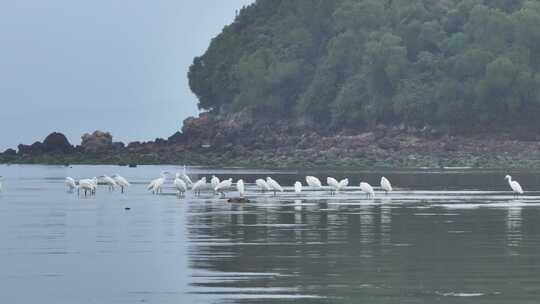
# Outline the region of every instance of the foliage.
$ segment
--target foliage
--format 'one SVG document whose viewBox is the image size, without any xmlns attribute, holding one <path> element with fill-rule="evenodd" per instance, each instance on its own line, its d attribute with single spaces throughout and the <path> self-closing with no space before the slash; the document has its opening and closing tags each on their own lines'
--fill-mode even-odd
<svg viewBox="0 0 540 304">
<path fill-rule="evenodd" d="M 203 56 L 195 58 L 189 72 L 190 87 L 199 99 L 199 108 L 219 112 L 247 110 L 265 115 L 290 116 L 340 126 L 368 127 L 380 123 L 403 123 L 411 125 L 475 125 L 497 120 L 535 122 L 540 110 L 540 4 L 533 0 L 315 0 L 259 0 L 240 11 L 235 21 L 213 40 Z"/>
</svg>

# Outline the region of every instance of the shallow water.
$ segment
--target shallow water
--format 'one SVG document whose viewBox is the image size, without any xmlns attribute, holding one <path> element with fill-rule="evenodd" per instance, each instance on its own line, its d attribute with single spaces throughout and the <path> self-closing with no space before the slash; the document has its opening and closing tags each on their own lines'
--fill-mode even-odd
<svg viewBox="0 0 540 304">
<path fill-rule="evenodd" d="M 517 172 L 513 175 L 528 192 L 518 199 L 508 192 L 503 178 L 506 172 L 458 170 L 427 170 L 384 172 L 397 189 L 390 196 L 378 192 L 375 199 L 368 199 L 355 188 L 330 197 L 329 192 L 308 190 L 299 195 L 288 192 L 278 195 L 255 193 L 252 183 L 248 185 L 249 204 L 232 204 L 208 193 L 196 199 L 189 192 L 184 199 L 175 197 L 169 183 L 164 195 L 154 196 L 146 192 L 144 185 L 163 170 L 180 171 L 180 167 L 142 166 L 135 168 L 111 166 L 0 166 L 5 191 L 0 196 L 0 303 L 326 303 L 538 303 L 540 295 L 540 172 Z M 68 176 L 79 178 L 118 173 L 135 183 L 125 194 L 111 193 L 102 185 L 95 197 L 86 198 L 64 192 L 63 177 Z M 278 172 L 240 169 L 220 170 L 194 168 L 189 171 L 196 176 L 216 174 L 221 177 L 243 178 L 250 183 L 269 174 L 286 186 L 303 179 L 306 172 Z M 361 179 L 376 185 L 381 172 L 307 172 L 318 176 L 350 177 L 351 185 L 358 185 Z"/>
</svg>

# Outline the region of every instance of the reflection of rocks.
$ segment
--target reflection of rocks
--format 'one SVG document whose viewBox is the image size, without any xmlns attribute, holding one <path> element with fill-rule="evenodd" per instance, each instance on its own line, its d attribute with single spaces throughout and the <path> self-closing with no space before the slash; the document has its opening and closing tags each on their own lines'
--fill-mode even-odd
<svg viewBox="0 0 540 304">
<path fill-rule="evenodd" d="M 82 139 L 81 146 L 85 151 L 92 152 L 97 152 L 106 150 L 110 149 L 113 145 L 112 136 L 109 132 L 96 131 L 91 134 L 86 133 L 80 138 Z"/>
</svg>

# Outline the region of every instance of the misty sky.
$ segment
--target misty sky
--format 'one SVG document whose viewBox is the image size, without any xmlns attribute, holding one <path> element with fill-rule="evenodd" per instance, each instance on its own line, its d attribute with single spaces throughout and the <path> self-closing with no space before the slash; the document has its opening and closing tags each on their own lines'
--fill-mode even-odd
<svg viewBox="0 0 540 304">
<path fill-rule="evenodd" d="M 21 143 L 30 144 L 54 131 L 60 131 L 67 135 L 72 144 L 79 144 L 81 134 L 98 129 L 110 131 L 116 140 L 128 141 L 139 140 L 152 140 L 157 137 L 167 137 L 179 129 L 184 118 L 197 114 L 196 99 L 188 88 L 187 71 L 194 56 L 202 55 L 212 38 L 218 34 L 225 25 L 233 21 L 237 9 L 254 1 L 252 0 L 82 0 L 17 0 L 0 2 L 0 151 Z"/>
</svg>

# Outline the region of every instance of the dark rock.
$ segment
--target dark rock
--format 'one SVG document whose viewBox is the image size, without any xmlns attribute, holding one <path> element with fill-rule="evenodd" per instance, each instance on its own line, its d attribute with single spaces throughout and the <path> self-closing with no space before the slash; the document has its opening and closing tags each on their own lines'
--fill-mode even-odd
<svg viewBox="0 0 540 304">
<path fill-rule="evenodd" d="M 17 152 L 13 149 L 9 148 L 10 149 L 6 149 L 3 153 L 4 156 L 16 156 Z"/>
<path fill-rule="evenodd" d="M 18 154 L 23 155 L 35 155 L 43 153 L 44 150 L 43 145 L 41 142 L 36 142 L 31 145 L 26 145 L 22 144 L 18 145 Z"/>
<path fill-rule="evenodd" d="M 185 135 L 182 133 L 178 131 L 177 131 L 167 139 L 169 143 L 175 144 L 176 143 L 181 143 L 185 142 Z"/>
<path fill-rule="evenodd" d="M 138 141 L 134 141 L 136 142 L 130 142 L 127 146 L 128 149 L 134 149 L 139 148 L 143 145 Z"/>
<path fill-rule="evenodd" d="M 378 141 L 378 145 L 381 149 L 388 150 L 392 150 L 396 151 L 399 150 L 400 146 L 400 142 L 398 140 L 390 138 L 383 138 Z"/>
<path fill-rule="evenodd" d="M 43 142 L 43 151 L 46 152 L 53 152 L 68 153 L 72 151 L 73 147 L 69 142 L 65 135 L 61 133 L 55 132 L 53 132 L 46 137 Z"/>
<path fill-rule="evenodd" d="M 445 141 L 447 142 L 443 142 L 442 146 L 443 150 L 447 151 L 448 152 L 453 152 L 458 151 L 459 147 L 459 146 L 456 142 L 452 141 Z"/>
<path fill-rule="evenodd" d="M 155 144 L 160 145 L 166 145 L 167 143 L 167 141 L 161 138 L 156 138 L 154 142 Z"/>
<path fill-rule="evenodd" d="M 97 152 L 106 150 L 112 148 L 112 135 L 108 132 L 96 131 L 91 134 L 86 133 L 81 137 L 82 139 L 81 145 L 85 151 L 92 152 Z"/>
</svg>

